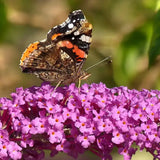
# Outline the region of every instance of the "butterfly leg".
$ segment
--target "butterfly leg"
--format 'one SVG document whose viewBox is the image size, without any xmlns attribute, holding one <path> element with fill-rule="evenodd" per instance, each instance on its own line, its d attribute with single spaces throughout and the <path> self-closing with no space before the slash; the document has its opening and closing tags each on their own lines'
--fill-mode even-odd
<svg viewBox="0 0 160 160">
<path fill-rule="evenodd" d="M 80 88 L 81 84 L 81 78 L 79 78 L 78 81 L 78 88 Z"/>
<path fill-rule="evenodd" d="M 54 89 L 54 91 L 59 87 L 62 82 L 63 81 L 59 81 L 56 85 Z"/>
</svg>

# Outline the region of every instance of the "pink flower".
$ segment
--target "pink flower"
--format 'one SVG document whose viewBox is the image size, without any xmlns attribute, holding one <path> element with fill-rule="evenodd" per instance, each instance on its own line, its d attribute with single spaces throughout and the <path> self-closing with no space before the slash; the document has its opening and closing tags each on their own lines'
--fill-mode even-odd
<svg viewBox="0 0 160 160">
<path fill-rule="evenodd" d="M 160 103 L 159 99 L 160 95 L 160 91 L 153 90 L 151 91 L 145 90 L 140 91 L 134 90 L 130 90 L 126 87 L 107 88 L 103 83 L 89 85 L 85 84 L 78 88 L 73 84 L 63 87 L 59 87 L 56 89 L 48 83 L 44 83 L 39 87 L 34 87 L 23 89 L 22 87 L 16 89 L 16 92 L 11 94 L 11 99 L 5 98 L 0 98 L 1 113 L 0 120 L 0 157 L 3 159 L 11 159 L 15 160 L 27 158 L 30 159 L 44 159 L 45 154 L 44 150 L 51 150 L 51 156 L 55 156 L 60 151 L 68 154 L 76 159 L 78 155 L 83 153 L 84 151 L 89 150 L 103 159 L 112 159 L 111 153 L 113 147 L 117 147 L 120 154 L 122 154 L 125 160 L 131 159 L 132 155 L 136 153 L 137 148 L 144 149 L 152 154 L 154 158 L 160 159 L 160 131 L 159 127 L 160 117 Z M 136 144 L 135 149 L 131 148 L 133 144 Z"/>
</svg>

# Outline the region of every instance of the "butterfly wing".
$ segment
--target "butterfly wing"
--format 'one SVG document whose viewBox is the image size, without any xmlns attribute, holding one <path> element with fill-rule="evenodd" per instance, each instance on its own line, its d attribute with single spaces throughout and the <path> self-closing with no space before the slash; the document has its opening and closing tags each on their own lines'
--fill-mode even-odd
<svg viewBox="0 0 160 160">
<path fill-rule="evenodd" d="M 39 70 L 53 69 L 53 67 L 57 60 L 59 56 L 58 49 L 57 51 L 54 45 L 47 45 L 46 43 L 40 42 L 35 42 L 31 44 L 30 44 L 26 50 L 24 52 L 21 58 L 20 62 L 20 66 L 23 72 L 33 72 Z"/>
<path fill-rule="evenodd" d="M 77 10 L 70 13 L 66 21 L 59 25 L 53 28 L 48 32 L 47 39 L 49 41 L 56 43 L 57 47 L 65 52 L 74 60 L 76 65 L 79 64 L 80 64 L 87 58 L 88 54 L 89 47 L 92 40 L 92 26 L 86 19 L 82 11 L 81 10 Z"/>
<path fill-rule="evenodd" d="M 35 74 L 43 80 L 47 81 L 58 82 L 60 81 L 69 83 L 73 82 L 80 77 L 82 73 L 81 70 L 84 63 L 87 57 L 89 48 L 91 41 L 92 26 L 86 19 L 84 15 L 81 10 L 77 10 L 70 13 L 66 21 L 59 25 L 54 27 L 48 32 L 46 40 L 39 42 L 35 42 L 29 45 L 23 54 L 20 61 L 20 66 L 23 72 L 30 72 Z"/>
</svg>

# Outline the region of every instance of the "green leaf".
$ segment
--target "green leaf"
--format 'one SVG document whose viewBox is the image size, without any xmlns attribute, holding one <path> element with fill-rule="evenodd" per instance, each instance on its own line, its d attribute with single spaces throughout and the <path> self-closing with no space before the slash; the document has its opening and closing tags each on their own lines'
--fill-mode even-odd
<svg viewBox="0 0 160 160">
<path fill-rule="evenodd" d="M 125 36 L 118 49 L 116 53 L 116 57 L 114 59 L 114 78 L 117 84 L 120 85 L 125 85 L 129 86 L 129 84 L 135 76 L 137 72 L 139 67 L 138 63 L 140 58 L 144 56 L 147 45 L 147 41 L 150 28 L 150 22 L 148 21 L 145 22 L 147 23 L 143 23 L 142 26 L 140 26 L 127 35 Z"/>
<path fill-rule="evenodd" d="M 156 12 L 155 17 L 153 21 L 153 29 L 151 41 L 149 49 L 149 67 L 150 67 L 155 64 L 157 58 L 160 54 L 160 9 Z"/>
</svg>

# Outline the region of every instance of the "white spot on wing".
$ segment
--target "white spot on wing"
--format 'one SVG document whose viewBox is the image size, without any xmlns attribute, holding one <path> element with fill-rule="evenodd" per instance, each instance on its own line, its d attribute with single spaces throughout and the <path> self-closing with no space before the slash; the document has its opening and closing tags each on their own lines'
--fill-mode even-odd
<svg viewBox="0 0 160 160">
<path fill-rule="evenodd" d="M 74 32 L 75 37 L 76 36 L 80 34 L 79 31 L 75 31 L 77 32 Z"/>
<path fill-rule="evenodd" d="M 59 25 L 62 27 L 63 27 L 67 24 L 64 22 L 61 24 Z"/>
<path fill-rule="evenodd" d="M 65 20 L 66 21 L 59 25 L 62 27 L 67 26 L 65 25 L 70 23 L 70 19 L 68 18 Z"/>
<path fill-rule="evenodd" d="M 45 39 L 41 40 L 39 41 L 41 42 L 45 42 L 47 40 Z"/>
<path fill-rule="evenodd" d="M 68 24 L 68 28 L 71 29 L 74 27 L 73 23 L 69 23 L 71 24 Z"/>
<path fill-rule="evenodd" d="M 92 38 L 83 34 L 82 36 L 81 34 L 80 40 L 82 40 L 84 42 L 91 43 L 92 39 Z"/>
</svg>

